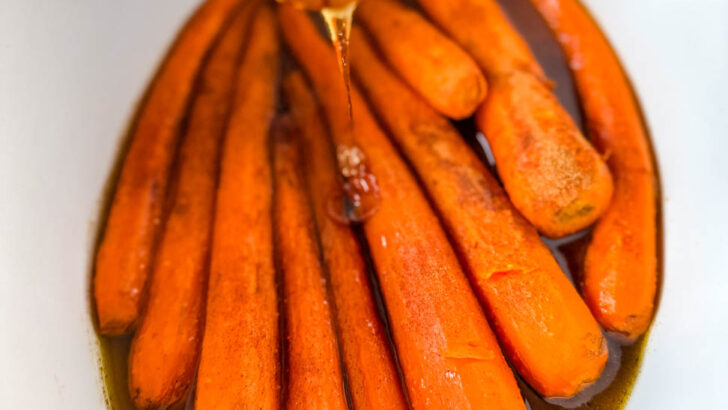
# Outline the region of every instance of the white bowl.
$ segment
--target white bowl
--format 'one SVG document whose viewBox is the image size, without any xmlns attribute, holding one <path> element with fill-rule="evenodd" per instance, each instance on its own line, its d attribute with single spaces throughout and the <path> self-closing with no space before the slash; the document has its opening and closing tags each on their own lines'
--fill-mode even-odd
<svg viewBox="0 0 728 410">
<path fill-rule="evenodd" d="M 178 27 L 197 2 L 193 0 L 58 1 L 30 0 L 12 3 L 0 0 L 0 409 L 93 409 L 105 407 L 96 339 L 90 319 L 89 284 L 93 248 L 103 191 L 120 142 L 136 103 Z M 726 263 L 728 228 L 724 214 L 728 200 L 728 121 L 728 86 L 724 77 L 728 72 L 728 2 L 719 0 L 621 0 L 605 1 L 585 1 L 611 39 L 634 82 L 650 126 L 660 168 L 663 191 L 665 269 L 661 302 L 646 350 L 643 366 L 627 408 L 632 409 L 707 409 L 721 406 L 720 393 L 728 380 L 728 316 Z"/>
</svg>

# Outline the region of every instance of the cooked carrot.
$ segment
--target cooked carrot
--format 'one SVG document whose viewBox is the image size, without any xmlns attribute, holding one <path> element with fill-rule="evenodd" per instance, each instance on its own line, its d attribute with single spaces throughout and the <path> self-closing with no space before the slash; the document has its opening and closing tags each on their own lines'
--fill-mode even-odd
<svg viewBox="0 0 728 410">
<path fill-rule="evenodd" d="M 546 79 L 542 69 L 533 55 L 527 44 L 511 24 L 496 0 L 416 0 L 423 9 L 450 37 L 461 45 L 481 66 L 489 77 L 510 73 L 514 71 L 525 71 L 542 80 Z"/>
<path fill-rule="evenodd" d="M 179 132 L 179 125 L 184 115 L 197 73 L 204 56 L 224 24 L 238 4 L 238 0 L 210 0 L 200 7 L 184 28 L 151 87 L 148 98 L 141 110 L 121 172 L 95 263 L 94 296 L 100 331 L 103 335 L 119 335 L 131 330 L 136 324 L 145 298 L 147 277 L 150 271 L 166 193 L 171 165 Z"/>
<path fill-rule="evenodd" d="M 442 33 L 417 12 L 393 0 L 366 0 L 359 5 L 355 18 L 365 26 L 388 61 L 411 86 L 438 111 L 452 118 L 461 119 L 470 116 L 485 98 L 487 90 L 487 84 L 483 74 L 475 61 L 456 44 Z"/>
<path fill-rule="evenodd" d="M 202 333 L 204 309 L 204 291 L 209 265 L 209 253 L 218 167 L 219 146 L 226 122 L 237 64 L 245 35 L 249 15 L 248 8 L 239 14 L 213 51 L 208 64 L 204 69 L 198 94 L 192 106 L 187 133 L 180 149 L 176 188 L 169 215 L 162 234 L 151 280 L 146 310 L 132 342 L 129 360 L 129 387 L 132 398 L 137 408 L 156 408 L 169 406 L 183 399 L 191 384 L 197 364 Z"/>
<path fill-rule="evenodd" d="M 273 136 L 273 151 L 275 190 L 275 239 L 277 256 L 282 274 L 283 301 L 285 314 L 287 382 L 285 408 L 290 409 L 347 409 L 339 354 L 325 278 L 310 205 L 304 186 L 297 141 L 299 132 L 290 125 L 279 125 Z"/>
<path fill-rule="evenodd" d="M 335 174 L 331 172 L 335 167 L 334 156 L 318 106 L 301 73 L 295 70 L 284 78 L 283 84 L 292 113 L 301 132 L 306 168 L 305 173 L 324 259 L 328 271 L 333 297 L 341 352 L 347 375 L 348 386 L 354 407 L 364 409 L 407 409 L 394 361 L 388 346 L 387 336 L 377 313 L 368 279 L 367 269 L 363 260 L 360 247 L 351 228 L 335 221 L 330 215 L 332 200 L 343 197 Z"/>
<path fill-rule="evenodd" d="M 571 0 L 532 0 L 557 36 L 570 63 L 577 88 L 584 106 L 590 136 L 597 148 L 609 158 L 608 164 L 615 178 L 615 195 L 609 208 L 594 230 L 592 242 L 587 250 L 583 291 L 586 300 L 599 322 L 608 330 L 620 333 L 631 340 L 646 332 L 653 313 L 657 277 L 656 240 L 656 177 L 645 129 L 642 123 L 638 106 L 618 59 L 605 37 L 586 11 L 578 2 Z"/>
<path fill-rule="evenodd" d="M 499 174 L 514 206 L 543 233 L 552 237 L 559 237 L 581 230 L 594 222 L 607 208 L 613 191 L 612 178 L 606 165 L 596 151 L 583 137 L 570 117 L 543 83 L 528 73 L 515 71 L 507 75 L 500 76 L 491 82 L 489 97 L 476 114 L 476 121 L 480 129 L 484 131 L 493 153 Z"/>
<path fill-rule="evenodd" d="M 278 408 L 280 404 L 280 382 L 278 302 L 273 254 L 272 211 L 272 185 L 268 143 L 269 122 L 274 110 L 279 48 L 274 15 L 268 7 L 262 7 L 255 15 L 249 36 L 250 40 L 237 77 L 235 100 L 223 148 L 215 217 L 205 326 L 196 391 L 196 409 Z"/>
<path fill-rule="evenodd" d="M 366 151 L 370 166 L 380 184 L 381 208 L 362 224 L 376 267 L 411 403 L 414 408 L 478 408 L 525 409 L 514 378 L 503 357 L 477 301 L 437 219 L 413 177 L 375 121 L 355 87 L 352 94 L 354 112 L 355 142 Z M 345 91 L 342 83 L 330 81 L 338 75 L 333 51 L 317 33 L 305 15 L 289 7 L 279 6 L 278 11 L 285 40 L 317 90 L 330 123 L 337 123 L 339 95 Z M 332 127 L 334 142 L 339 137 Z"/>
<path fill-rule="evenodd" d="M 592 146 L 585 141 L 578 128 L 547 87 L 543 72 L 524 41 L 511 25 L 496 0 L 418 0 L 426 12 L 472 55 L 485 71 L 489 82 L 489 96 L 476 114 L 478 126 L 484 133 L 492 149 L 499 175 L 514 206 L 544 234 L 554 237 L 564 236 L 587 227 L 602 215 L 609 203 L 612 193 L 612 181 L 607 167 Z"/>
<path fill-rule="evenodd" d="M 404 84 L 381 62 L 367 41 L 364 33 L 355 26 L 352 32 L 352 63 L 355 76 L 393 138 L 415 169 L 443 219 L 479 297 L 488 310 L 497 335 L 511 362 L 522 376 L 545 397 L 569 397 L 598 378 L 605 365 L 608 354 L 601 330 L 584 303 L 532 226 L 513 208 L 504 192 L 447 119 L 439 115 Z"/>
</svg>

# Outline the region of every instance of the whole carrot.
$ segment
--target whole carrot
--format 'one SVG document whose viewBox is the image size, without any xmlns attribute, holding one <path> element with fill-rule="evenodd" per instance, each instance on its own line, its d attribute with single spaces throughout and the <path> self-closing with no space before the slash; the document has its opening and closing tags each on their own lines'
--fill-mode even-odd
<svg viewBox="0 0 728 410">
<path fill-rule="evenodd" d="M 155 242 L 158 233 L 171 165 L 179 132 L 179 125 L 183 118 L 198 70 L 207 51 L 228 18 L 239 4 L 238 0 L 210 0 L 201 6 L 183 29 L 153 83 L 149 95 L 140 112 L 123 165 L 95 263 L 94 296 L 100 331 L 104 335 L 124 334 L 135 326 L 143 304 L 147 277 L 151 268 Z"/>
<path fill-rule="evenodd" d="M 540 80 L 547 80 L 544 73 L 525 41 L 510 23 L 507 17 L 499 5 L 497 0 L 417 0 L 422 9 L 453 39 L 463 47 L 477 62 L 486 72 L 489 77 L 510 73 L 514 71 L 522 71 L 530 73 Z"/>
<path fill-rule="evenodd" d="M 528 73 L 515 71 L 507 75 L 500 76 L 492 81 L 488 100 L 476 113 L 476 122 L 486 135 L 494 156 L 499 174 L 514 206 L 543 233 L 552 237 L 560 237 L 582 229 L 594 222 L 607 208 L 613 191 L 612 178 L 606 165 L 596 151 L 583 137 L 571 118 L 544 84 Z"/>
<path fill-rule="evenodd" d="M 334 155 L 319 108 L 300 71 L 293 71 L 285 77 L 283 83 L 285 94 L 293 116 L 301 132 L 306 168 L 305 173 L 324 259 L 328 271 L 334 303 L 341 353 L 346 370 L 349 389 L 354 407 L 364 409 L 407 409 L 394 361 L 389 348 L 386 334 L 377 312 L 370 288 L 366 265 L 363 260 L 360 247 L 351 228 L 336 221 L 330 216 L 332 200 L 343 197 L 335 175 L 332 171 L 335 167 Z"/>
<path fill-rule="evenodd" d="M 262 7 L 255 15 L 249 36 L 250 40 L 238 74 L 234 103 L 223 148 L 215 217 L 205 327 L 196 390 L 196 409 L 278 408 L 280 404 L 280 382 L 278 300 L 275 279 L 272 224 L 272 184 L 269 157 L 268 130 L 275 103 L 279 48 L 275 20 L 269 7 Z"/>
<path fill-rule="evenodd" d="M 591 145 L 585 141 L 580 131 L 549 89 L 543 72 L 525 42 L 511 25 L 496 0 L 418 0 L 425 11 L 474 57 L 486 73 L 489 83 L 489 96 L 476 113 L 477 126 L 485 135 L 494 154 L 499 175 L 514 206 L 543 233 L 552 237 L 560 237 L 585 228 L 594 222 L 602 215 L 609 203 L 613 188 L 610 174 L 604 162 Z"/>
<path fill-rule="evenodd" d="M 402 77 L 436 109 L 451 118 L 460 119 L 470 116 L 484 99 L 487 92 L 487 84 L 483 75 L 475 61 L 454 42 L 444 35 L 417 12 L 393 0 L 366 0 L 359 5 L 356 17 L 367 29 L 376 41 L 379 48 L 393 67 Z"/>
<path fill-rule="evenodd" d="M 183 399 L 191 384 L 197 364 L 203 327 L 205 287 L 208 272 L 210 242 L 218 167 L 219 145 L 227 119 L 236 69 L 246 33 L 250 7 L 238 15 L 219 43 L 213 50 L 209 61 L 202 74 L 199 90 L 192 107 L 187 132 L 180 149 L 176 188 L 169 215 L 162 235 L 153 271 L 146 310 L 132 342 L 129 360 L 129 387 L 132 398 L 137 408 L 156 408 L 169 406 Z"/>
<path fill-rule="evenodd" d="M 290 128 L 279 130 L 274 134 L 273 151 L 275 182 L 275 225 L 276 251 L 282 273 L 286 336 L 287 341 L 286 358 L 287 372 L 286 409 L 348 409 L 345 398 L 338 348 L 324 273 L 310 206 L 305 190 L 297 143 L 292 139 L 300 137 Z"/>
<path fill-rule="evenodd" d="M 413 177 L 368 110 L 355 87 L 352 97 L 354 112 L 354 136 L 357 144 L 365 150 L 372 170 L 380 184 L 381 206 L 363 225 L 376 267 L 411 403 L 414 408 L 480 408 L 525 409 L 514 378 L 501 353 L 496 340 L 486 321 L 439 223 Z M 338 74 L 334 53 L 318 35 L 306 16 L 289 7 L 278 7 L 285 41 L 317 89 L 330 124 L 337 121 L 339 95 L 345 91 L 342 83 L 329 81 Z M 332 127 L 334 141 L 340 137 Z"/>
<path fill-rule="evenodd" d="M 468 273 L 476 292 L 488 310 L 497 335 L 511 362 L 522 376 L 545 397 L 569 397 L 599 377 L 607 359 L 606 344 L 599 327 L 586 306 L 534 229 L 512 206 L 504 192 L 447 119 L 439 115 L 404 84 L 378 59 L 362 31 L 355 26 L 351 32 L 352 62 L 355 76 L 393 138 L 415 169 L 438 210 Z"/>
<path fill-rule="evenodd" d="M 584 297 L 599 322 L 608 330 L 620 333 L 631 340 L 646 332 L 653 312 L 657 278 L 656 239 L 656 177 L 648 142 L 637 103 L 617 57 L 606 39 L 588 13 L 578 2 L 571 0 L 532 0 L 558 38 L 567 57 L 584 107 L 590 137 L 597 148 L 608 156 L 608 164 L 615 178 L 615 194 L 610 206 L 594 230 L 592 241 L 587 250 L 583 288 Z"/>
</svg>

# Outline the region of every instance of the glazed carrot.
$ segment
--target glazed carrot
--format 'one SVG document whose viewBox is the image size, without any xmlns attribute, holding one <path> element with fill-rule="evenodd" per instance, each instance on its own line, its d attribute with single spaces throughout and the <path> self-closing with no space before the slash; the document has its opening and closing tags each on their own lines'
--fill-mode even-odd
<svg viewBox="0 0 728 410">
<path fill-rule="evenodd" d="M 513 208 L 504 192 L 447 119 L 439 115 L 404 84 L 379 60 L 362 31 L 355 26 L 351 35 L 352 63 L 355 76 L 393 138 L 415 169 L 444 221 L 478 296 L 489 311 L 491 321 L 508 358 L 518 371 L 538 392 L 547 397 L 569 397 L 599 377 L 607 359 L 606 344 L 599 327 L 584 303 L 532 226 Z"/>
<path fill-rule="evenodd" d="M 273 152 L 275 185 L 275 239 L 277 256 L 282 274 L 286 337 L 287 342 L 286 357 L 287 372 L 286 409 L 348 409 L 345 398 L 338 348 L 324 273 L 310 206 L 305 190 L 297 144 L 293 138 L 300 137 L 290 128 L 274 132 Z"/>
<path fill-rule="evenodd" d="M 588 13 L 578 2 L 571 0 L 532 0 L 558 38 L 573 71 L 574 79 L 584 107 L 590 136 L 597 148 L 609 158 L 608 164 L 615 178 L 615 196 L 605 215 L 597 224 L 586 256 L 583 294 L 598 321 L 608 330 L 620 333 L 629 339 L 634 339 L 645 332 L 649 325 L 654 307 L 657 277 L 656 240 L 656 177 L 645 129 L 641 120 L 638 106 L 618 59 L 608 42 Z"/>
<path fill-rule="evenodd" d="M 426 100 L 441 113 L 455 119 L 460 119 L 470 116 L 485 98 L 487 90 L 487 84 L 483 75 L 475 61 L 454 42 L 444 35 L 416 11 L 410 9 L 394 0 L 369 0 L 360 2 L 355 18 L 365 26 L 392 67 Z"/>
<path fill-rule="evenodd" d="M 594 222 L 607 208 L 613 191 L 612 178 L 606 165 L 596 151 L 583 137 L 571 118 L 544 84 L 528 73 L 516 71 L 499 77 L 490 82 L 490 92 L 485 104 L 477 111 L 476 120 L 479 128 L 484 131 L 493 153 L 501 180 L 514 206 L 543 233 L 552 237 L 559 237 L 581 230 Z"/>
<path fill-rule="evenodd" d="M 100 331 L 104 335 L 124 334 L 135 326 L 143 305 L 147 278 L 151 267 L 155 244 L 158 233 L 171 165 L 179 132 L 179 125 L 184 115 L 197 73 L 205 54 L 226 21 L 238 4 L 238 0 L 211 0 L 202 5 L 185 26 L 152 85 L 147 99 L 141 110 L 133 133 L 129 150 L 125 157 L 101 243 L 95 260 L 94 296 Z"/>
<path fill-rule="evenodd" d="M 527 44 L 511 24 L 496 0 L 416 0 L 432 20 L 437 24 L 468 52 L 486 72 L 489 77 L 520 71 L 528 72 L 540 79 L 545 80 L 545 74 L 530 50 Z"/>
<path fill-rule="evenodd" d="M 204 303 L 204 289 L 208 274 L 210 242 L 218 167 L 219 147 L 229 109 L 234 76 L 245 36 L 249 14 L 248 9 L 238 15 L 219 43 L 213 50 L 209 62 L 202 73 L 200 87 L 192 108 L 187 132 L 180 149 L 176 188 L 169 215 L 162 234 L 151 280 L 146 310 L 132 342 L 129 360 L 129 387 L 132 398 L 137 408 L 157 408 L 172 405 L 184 398 L 191 384 L 197 364 L 203 327 Z"/>
<path fill-rule="evenodd" d="M 279 48 L 274 16 L 269 7 L 261 7 L 254 17 L 249 36 L 250 40 L 237 77 L 237 89 L 223 148 L 215 218 L 205 326 L 196 390 L 196 409 L 238 409 L 242 408 L 273 409 L 280 406 L 280 384 L 278 303 L 273 254 L 272 209 L 272 185 L 268 144 L 269 121 L 274 111 Z"/>
<path fill-rule="evenodd" d="M 514 206 L 544 234 L 554 237 L 564 236 L 587 227 L 602 215 L 609 203 L 612 193 L 612 181 L 606 166 L 592 146 L 586 142 L 575 124 L 548 88 L 543 72 L 525 42 L 511 25 L 496 0 L 418 0 L 424 10 L 473 56 L 486 73 L 489 83 L 489 96 L 476 113 L 477 123 L 489 142 L 496 161 L 499 175 Z"/>
<path fill-rule="evenodd" d="M 377 212 L 364 222 L 363 227 L 376 267 L 411 403 L 414 408 L 478 408 L 525 409 L 514 378 L 503 357 L 477 301 L 437 219 L 414 179 L 367 109 L 361 96 L 354 87 L 353 95 L 355 142 L 366 151 L 370 166 L 380 184 L 381 205 Z M 344 92 L 344 84 L 330 80 L 338 75 L 333 51 L 317 33 L 305 15 L 291 8 L 278 6 L 278 14 L 287 44 L 315 86 L 330 124 L 342 121 L 337 117 L 340 94 Z M 334 141 L 340 138 L 335 125 L 332 129 Z"/>
<path fill-rule="evenodd" d="M 335 174 L 331 172 L 335 167 L 334 156 L 318 106 L 301 73 L 295 70 L 285 77 L 283 83 L 287 100 L 302 136 L 306 168 L 305 173 L 324 259 L 329 275 L 333 298 L 341 352 L 347 375 L 349 390 L 354 407 L 364 409 L 407 409 L 394 361 L 389 348 L 386 334 L 377 312 L 372 295 L 366 266 L 362 258 L 360 247 L 351 228 L 335 221 L 329 214 L 331 201 L 342 196 Z"/>
</svg>

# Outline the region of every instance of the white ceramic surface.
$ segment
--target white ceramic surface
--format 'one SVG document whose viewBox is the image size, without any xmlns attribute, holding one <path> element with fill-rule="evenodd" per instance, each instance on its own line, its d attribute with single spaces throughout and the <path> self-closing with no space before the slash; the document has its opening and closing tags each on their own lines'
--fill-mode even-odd
<svg viewBox="0 0 728 410">
<path fill-rule="evenodd" d="M 0 0 L 0 409 L 96 409 L 104 407 L 95 340 L 90 321 L 87 292 L 92 248 L 103 187 L 134 106 L 180 23 L 195 4 L 196 0 L 116 1 Z M 616 47 L 634 81 L 652 131 L 663 181 L 665 229 L 665 278 L 661 304 L 629 409 L 709 409 L 722 407 L 719 394 L 728 379 L 728 302 L 728 277 L 724 258 L 728 252 L 728 225 L 723 214 L 728 203 L 728 162 L 721 157 L 728 149 L 728 24 L 728 0 L 590 0 L 586 1 Z"/>
</svg>

